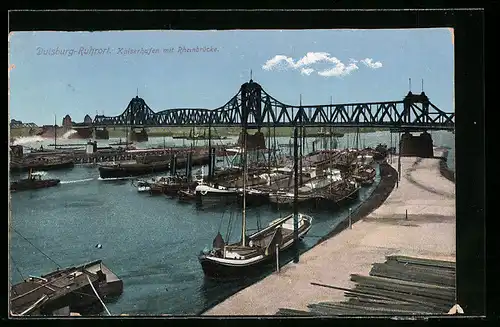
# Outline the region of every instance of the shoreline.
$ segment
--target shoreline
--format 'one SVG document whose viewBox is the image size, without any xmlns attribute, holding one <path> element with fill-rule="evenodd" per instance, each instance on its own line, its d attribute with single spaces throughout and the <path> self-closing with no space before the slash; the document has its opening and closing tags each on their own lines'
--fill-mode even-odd
<svg viewBox="0 0 500 327">
<path fill-rule="evenodd" d="M 440 162 L 440 172 L 442 176 L 448 180 L 453 183 L 455 183 L 455 172 L 448 167 L 448 156 L 449 150 L 447 149 L 442 149 L 443 153 Z"/>
<path fill-rule="evenodd" d="M 308 304 L 324 301 L 341 301 L 345 299 L 343 291 L 316 287 L 309 283 L 313 282 L 351 289 L 354 285 L 350 278 L 351 274 L 367 275 L 375 262 L 384 262 L 387 255 L 402 255 L 433 259 L 456 261 L 455 218 L 455 207 L 454 184 L 441 175 L 441 159 L 438 154 L 442 154 L 443 149 L 435 148 L 435 158 L 401 157 L 401 176 L 397 189 L 389 182 L 396 183 L 396 175 L 397 159 L 384 174 L 394 178 L 386 179 L 385 191 L 381 188 L 372 196 L 379 197 L 378 201 L 371 200 L 371 206 L 358 207 L 354 215 L 352 228 L 342 229 L 341 223 L 326 237 L 301 256 L 301 261 L 297 264 L 291 263 L 282 267 L 280 273 L 274 273 L 236 293 L 217 305 L 207 310 L 202 314 L 209 316 L 259 315 L 276 315 L 280 308 L 304 311 L 308 311 Z M 384 202 L 377 209 L 377 202 Z M 385 192 L 389 193 L 389 197 L 383 197 Z M 369 208 L 373 211 L 365 215 Z"/>
<path fill-rule="evenodd" d="M 151 137 L 160 137 L 187 136 L 192 132 L 192 128 L 176 126 L 177 127 L 145 127 L 150 138 Z M 51 134 L 38 135 L 36 134 L 44 130 L 42 126 L 31 127 L 9 128 L 9 130 L 13 131 L 13 138 L 17 138 L 37 136 L 41 136 L 52 140 L 55 135 Z M 238 137 L 241 129 L 240 127 L 218 127 L 213 129 L 213 135 L 229 137 Z M 108 129 L 110 138 L 126 138 L 126 131 L 127 127 L 121 126 L 109 126 Z M 289 127 L 278 127 L 269 133 L 278 137 L 293 137 L 293 130 Z M 388 132 L 390 129 L 382 128 L 361 127 L 359 132 L 362 134 L 369 133 L 384 132 Z M 345 134 L 356 134 L 356 127 L 337 127 L 332 131 Z M 321 128 L 319 127 L 313 127 L 309 129 L 311 134 L 320 132 Z M 208 130 L 208 127 L 198 127 L 199 131 L 198 134 L 203 134 L 203 131 Z M 264 135 L 268 135 L 269 131 L 267 127 L 263 127 L 263 131 Z M 66 128 L 66 127 L 62 126 L 58 126 L 58 131 Z M 70 131 L 74 128 L 67 128 Z M 29 130 L 33 130 L 31 135 Z M 316 137 L 312 135 L 307 137 Z"/>
</svg>

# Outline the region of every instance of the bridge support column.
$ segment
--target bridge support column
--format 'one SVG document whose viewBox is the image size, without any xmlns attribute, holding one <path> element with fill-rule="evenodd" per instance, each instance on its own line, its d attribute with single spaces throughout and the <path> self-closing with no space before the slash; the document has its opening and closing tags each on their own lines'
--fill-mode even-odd
<svg viewBox="0 0 500 327">
<path fill-rule="evenodd" d="M 75 129 L 77 133 L 76 138 L 81 139 L 91 139 L 93 134 L 93 129 L 90 127 L 87 127 L 83 128 L 77 128 Z"/>
<path fill-rule="evenodd" d="M 105 139 L 105 140 L 109 139 L 109 132 L 106 127 L 102 127 L 104 128 L 95 128 L 94 133 L 95 139 Z"/>
<path fill-rule="evenodd" d="M 408 132 L 406 132 L 401 136 L 400 145 L 400 156 L 412 156 L 424 158 L 428 158 L 433 157 L 433 141 L 431 135 L 425 131 L 418 136 L 414 136 Z"/>
<path fill-rule="evenodd" d="M 247 132 L 247 149 L 266 149 L 266 145 L 265 138 L 264 134 L 260 131 L 256 131 L 254 135 L 249 135 Z M 238 143 L 241 147 L 244 147 L 243 140 L 243 132 L 240 132 Z"/>
<path fill-rule="evenodd" d="M 135 130 L 137 129 L 132 129 L 129 134 L 129 141 L 134 142 L 144 142 L 148 141 L 148 135 L 145 129 L 143 127 L 142 129 Z"/>
</svg>

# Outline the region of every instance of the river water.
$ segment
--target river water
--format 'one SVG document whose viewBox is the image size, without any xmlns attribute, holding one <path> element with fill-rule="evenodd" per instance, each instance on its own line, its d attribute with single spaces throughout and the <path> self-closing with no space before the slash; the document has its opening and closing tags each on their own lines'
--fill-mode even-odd
<svg viewBox="0 0 500 327">
<path fill-rule="evenodd" d="M 241 228 L 240 215 L 235 208 L 217 208 L 200 210 L 191 204 L 185 204 L 160 196 L 153 197 L 138 193 L 129 181 L 99 181 L 96 167 L 77 166 L 70 170 L 48 172 L 47 178 L 58 178 L 62 181 L 60 186 L 50 189 L 15 193 L 11 195 L 10 270 L 10 281 L 15 283 L 30 275 L 40 275 L 55 270 L 57 264 L 63 267 L 100 259 L 124 281 L 124 293 L 116 302 L 106 305 L 112 314 L 153 314 L 195 315 L 207 309 L 256 279 L 243 282 L 219 283 L 206 281 L 197 259 L 199 252 L 206 247 L 210 247 L 218 229 L 226 238 L 228 218 L 233 215 L 232 240 L 238 240 Z M 301 246 L 302 252 L 310 248 L 348 215 L 348 207 L 336 212 L 310 213 L 314 216 L 313 227 Z M 258 221 L 265 224 L 281 216 L 291 213 L 289 209 L 275 210 L 264 207 L 247 209 L 247 224 L 249 229 L 256 228 Z M 433 132 L 434 145 L 450 147 L 448 165 L 454 169 L 454 134 L 447 132 Z M 389 133 L 378 132 L 361 135 L 361 144 L 365 146 L 375 146 L 379 143 L 391 144 Z M 183 141 L 160 137 L 151 139 L 140 146 L 168 146 L 181 145 Z M 48 146 L 54 140 L 41 140 L 36 138 L 21 139 L 16 142 L 33 147 Z M 377 183 L 369 188 L 362 189 L 359 201 L 351 205 L 353 209 L 370 195 Z M 352 146 L 353 134 L 339 139 L 339 148 L 345 147 L 348 141 Z M 81 143 L 81 140 L 58 140 L 58 143 Z M 288 143 L 290 138 L 281 138 L 279 143 Z M 290 255 L 281 257 L 282 262 L 289 260 Z M 223 142 L 233 143 L 236 139 L 228 139 Z M 21 178 L 19 175 L 11 175 L 11 179 Z M 96 244 L 101 244 L 103 248 L 96 248 Z"/>
</svg>

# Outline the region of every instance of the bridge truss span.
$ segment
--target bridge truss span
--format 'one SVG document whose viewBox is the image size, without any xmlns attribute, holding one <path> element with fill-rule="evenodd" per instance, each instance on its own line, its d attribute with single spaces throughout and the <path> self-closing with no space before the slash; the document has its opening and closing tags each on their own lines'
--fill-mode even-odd
<svg viewBox="0 0 500 327">
<path fill-rule="evenodd" d="M 169 126 L 173 127 L 208 126 L 218 127 L 223 126 L 229 127 L 245 125 L 249 128 L 257 128 L 269 126 L 282 127 L 304 126 L 373 127 L 402 128 L 407 127 L 427 129 L 435 129 L 454 130 L 455 113 L 444 112 L 431 103 L 425 93 L 417 94 L 408 93 L 403 100 L 383 102 L 294 106 L 282 103 L 264 91 L 260 85 L 251 80 L 242 85 L 238 93 L 223 106 L 215 109 L 193 108 L 180 108 L 163 110 L 155 113 L 144 100 L 138 97 L 133 98 L 123 113 L 119 116 L 111 117 L 97 115 L 93 121 L 91 126 L 121 126 L 152 127 Z"/>
</svg>

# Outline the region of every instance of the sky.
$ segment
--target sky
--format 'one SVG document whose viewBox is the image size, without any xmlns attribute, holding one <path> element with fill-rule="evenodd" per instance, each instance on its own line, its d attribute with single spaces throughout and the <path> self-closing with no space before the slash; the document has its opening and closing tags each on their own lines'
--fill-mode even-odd
<svg viewBox="0 0 500 327">
<path fill-rule="evenodd" d="M 409 77 L 412 92 L 420 93 L 424 79 L 424 90 L 432 103 L 446 112 L 454 112 L 454 53 L 452 28 L 434 29 L 364 30 L 185 31 L 40 32 L 17 32 L 9 35 L 9 102 L 10 118 L 41 125 L 54 123 L 54 116 L 60 125 L 64 116 L 69 114 L 74 122 L 81 122 L 87 113 L 93 118 L 97 113 L 112 116 L 120 115 L 137 94 L 156 112 L 171 108 L 201 108 L 214 109 L 222 106 L 238 92 L 241 85 L 252 77 L 270 95 L 285 104 L 298 105 L 301 97 L 303 105 L 389 101 L 402 100 L 409 90 Z M 184 51 L 198 47 L 199 51 Z"/>
</svg>

